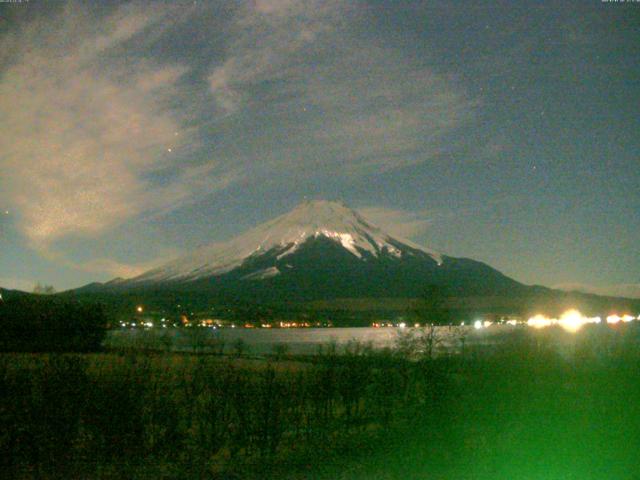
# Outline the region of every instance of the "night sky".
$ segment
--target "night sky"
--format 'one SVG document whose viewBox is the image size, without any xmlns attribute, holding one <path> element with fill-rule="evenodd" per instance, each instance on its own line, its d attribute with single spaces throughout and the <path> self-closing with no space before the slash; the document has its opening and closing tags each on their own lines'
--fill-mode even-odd
<svg viewBox="0 0 640 480">
<path fill-rule="evenodd" d="M 46 2 L 0 3 L 0 287 L 31 290 L 36 281 L 63 289 L 140 273 L 198 245 L 224 240 L 294 207 L 305 199 L 341 200 L 387 230 L 446 254 L 480 259 L 523 283 L 578 287 L 606 293 L 640 296 L 640 3 L 585 0 L 578 2 L 457 2 L 266 0 L 203 2 Z"/>
</svg>

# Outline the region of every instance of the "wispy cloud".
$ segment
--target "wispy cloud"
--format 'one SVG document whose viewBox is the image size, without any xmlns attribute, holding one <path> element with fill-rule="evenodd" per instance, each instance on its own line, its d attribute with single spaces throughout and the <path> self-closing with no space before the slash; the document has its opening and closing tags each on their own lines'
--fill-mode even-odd
<svg viewBox="0 0 640 480">
<path fill-rule="evenodd" d="M 604 286 L 595 286 L 578 283 L 567 283 L 565 284 L 556 285 L 552 288 L 568 291 L 574 291 L 599 295 L 606 296 L 632 298 L 636 298 L 640 299 L 640 284 L 620 284 Z"/>
<path fill-rule="evenodd" d="M 36 283 L 35 281 L 30 280 L 22 278 L 6 277 L 0 277 L 0 287 L 5 289 L 27 291 L 32 291 Z"/>
<path fill-rule="evenodd" d="M 0 186 L 5 206 L 16 212 L 14 223 L 31 248 L 65 266 L 117 275 L 137 268 L 107 258 L 84 264 L 68 259 L 57 247 L 69 237 L 96 238 L 135 218 L 154 218 L 250 175 L 255 179 L 272 177 L 274 171 L 294 172 L 296 176 L 369 174 L 434 159 L 453 131 L 473 117 L 475 102 L 455 80 L 405 56 L 400 49 L 389 46 L 369 30 L 366 6 L 340 0 L 248 0 L 234 3 L 221 35 L 210 43 L 210 58 L 151 54 L 143 48 L 170 31 L 186 37 L 211 35 L 203 26 L 179 25 L 187 14 L 167 3 L 137 4 L 91 9 L 75 2 L 2 33 L 3 50 L 0 54 Z M 420 228 L 420 219 L 395 222 L 402 235 L 411 236 Z"/>
<path fill-rule="evenodd" d="M 176 94 L 187 67 L 179 64 L 163 64 L 116 53 L 128 49 L 150 30 L 157 30 L 171 18 L 172 8 L 129 5 L 118 9 L 105 18 L 96 17 L 74 4 L 55 18 L 35 20 L 3 38 L 4 48 L 11 51 L 0 74 L 0 141 L 2 145 L 0 187 L 9 205 L 18 212 L 18 226 L 32 247 L 42 251 L 48 250 L 53 242 L 68 235 L 95 235 L 143 212 L 161 209 L 184 200 L 202 185 L 202 178 L 193 186 L 193 169 L 186 164 L 179 174 L 160 185 L 153 184 L 150 175 L 173 164 L 180 149 L 193 148 L 197 141 L 190 130 L 182 124 L 179 113 L 169 107 L 169 100 Z"/>
<path fill-rule="evenodd" d="M 402 210 L 380 207 L 366 207 L 357 209 L 363 217 L 381 228 L 389 234 L 409 239 L 414 239 L 425 232 L 432 222 L 425 212 L 411 212 Z"/>
<path fill-rule="evenodd" d="M 227 34 L 229 38 L 228 55 L 214 67 L 209 77 L 211 91 L 219 108 L 226 113 L 233 113 L 253 102 L 252 93 L 260 83 L 279 80 L 290 83 L 296 66 L 304 60 L 302 55 L 324 40 L 318 37 L 335 31 L 337 16 L 342 9 L 340 2 L 333 0 L 324 1 L 316 0 L 303 1 L 299 0 L 261 0 L 244 2 L 236 13 L 235 19 L 228 27 Z"/>
<path fill-rule="evenodd" d="M 316 172 L 321 169 L 348 174 L 371 173 L 430 160 L 441 150 L 444 139 L 473 116 L 475 102 L 454 79 L 408 59 L 398 50 L 370 37 L 353 35 L 367 20 L 348 2 L 287 0 L 283 1 L 249 2 L 239 10 L 235 22 L 229 29 L 230 42 L 227 57 L 213 68 L 208 79 L 218 114 L 239 117 L 234 121 L 241 123 L 245 119 L 246 162 L 258 162 L 268 168 L 283 168 Z M 258 126 L 252 122 L 252 118 L 262 118 L 266 121 Z M 264 149 L 265 135 L 272 139 L 268 149 Z"/>
<path fill-rule="evenodd" d="M 83 262 L 67 262 L 69 266 L 78 270 L 85 272 L 99 274 L 107 274 L 112 278 L 116 277 L 129 278 L 134 277 L 159 266 L 167 262 L 167 260 L 178 256 L 178 250 L 173 249 L 169 249 L 162 252 L 161 255 L 149 261 L 135 263 L 127 262 L 126 263 L 107 258 L 97 258 Z"/>
</svg>

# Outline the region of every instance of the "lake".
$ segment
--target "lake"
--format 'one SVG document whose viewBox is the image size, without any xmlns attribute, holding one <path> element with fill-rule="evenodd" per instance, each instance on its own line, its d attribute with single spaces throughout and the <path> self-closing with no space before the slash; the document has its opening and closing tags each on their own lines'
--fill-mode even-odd
<svg viewBox="0 0 640 480">
<path fill-rule="evenodd" d="M 224 328 L 220 329 L 193 327 L 191 328 L 120 329 L 110 331 L 105 342 L 106 346 L 116 348 L 137 346 L 144 347 L 154 346 L 159 347 L 163 344 L 160 338 L 165 335 L 175 351 L 191 351 L 195 344 L 205 351 L 223 343 L 226 352 L 231 352 L 239 339 L 243 341 L 247 353 L 260 355 L 272 353 L 275 345 L 285 345 L 290 354 L 317 354 L 320 347 L 335 343 L 339 351 L 353 341 L 370 345 L 376 349 L 394 347 L 399 336 L 413 333 L 418 334 L 425 332 L 425 328 L 398 328 L 394 327 L 378 328 L 255 328 Z M 436 326 L 435 335 L 440 353 L 454 353 L 461 350 L 462 346 L 485 345 L 495 343 L 519 329 L 528 328 L 524 326 L 494 325 L 488 328 L 476 329 L 471 326 Z"/>
</svg>

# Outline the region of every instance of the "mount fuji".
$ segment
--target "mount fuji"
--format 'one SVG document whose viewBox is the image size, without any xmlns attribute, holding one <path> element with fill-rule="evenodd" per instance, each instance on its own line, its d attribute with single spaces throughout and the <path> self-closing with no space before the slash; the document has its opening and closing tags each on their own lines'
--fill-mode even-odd
<svg viewBox="0 0 640 480">
<path fill-rule="evenodd" d="M 254 228 L 230 241 L 203 246 L 186 255 L 132 279 L 119 279 L 103 284 L 93 284 L 83 287 L 79 291 L 123 292 L 136 293 L 148 292 L 201 293 L 213 300 L 290 301 L 324 300 L 346 298 L 410 298 L 422 295 L 427 287 L 440 286 L 457 296 L 514 294 L 528 288 L 485 264 L 474 260 L 447 256 L 386 233 L 353 210 L 340 203 L 325 201 L 307 201 L 289 212 Z"/>
</svg>

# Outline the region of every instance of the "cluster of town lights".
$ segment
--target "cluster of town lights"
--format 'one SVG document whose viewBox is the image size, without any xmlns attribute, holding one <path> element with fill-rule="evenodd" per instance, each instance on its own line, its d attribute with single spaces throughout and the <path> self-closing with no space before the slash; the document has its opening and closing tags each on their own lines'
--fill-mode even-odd
<svg viewBox="0 0 640 480">
<path fill-rule="evenodd" d="M 577 332 L 583 325 L 590 324 L 599 324 L 603 322 L 600 316 L 588 317 L 584 315 L 576 309 L 572 309 L 565 312 L 558 318 L 551 318 L 541 314 L 531 317 L 526 322 L 527 326 L 539 329 L 557 325 L 569 332 Z M 621 316 L 613 314 L 606 317 L 606 324 L 627 323 L 637 319 L 640 320 L 640 315 L 636 317 L 626 314 Z M 479 320 L 474 321 L 474 328 L 479 330 L 490 326 L 495 322 Z M 524 323 L 516 320 L 509 320 L 504 323 L 511 325 Z"/>
<path fill-rule="evenodd" d="M 583 325 L 590 324 L 600 324 L 602 321 L 601 317 L 586 317 L 577 310 L 573 309 L 565 312 L 558 318 L 550 318 L 543 315 L 537 315 L 528 319 L 527 325 L 537 329 L 558 325 L 567 331 L 574 332 L 580 329 Z M 628 314 L 621 317 L 617 315 L 611 315 L 606 318 L 607 324 L 615 324 L 621 322 L 630 322 L 636 318 Z"/>
<path fill-rule="evenodd" d="M 616 324 L 622 321 L 623 322 L 627 323 L 635 319 L 633 316 L 629 315 L 624 315 L 621 317 L 617 315 L 611 315 L 606 318 L 607 323 L 612 324 Z M 637 319 L 640 320 L 640 314 Z"/>
<path fill-rule="evenodd" d="M 540 329 L 557 325 L 570 332 L 576 332 L 585 324 L 599 324 L 603 322 L 600 316 L 590 317 L 584 316 L 581 312 L 575 309 L 569 309 L 558 318 L 551 318 L 541 314 L 535 315 L 524 322 L 518 319 L 502 320 L 496 323 L 505 323 L 513 326 L 524 323 L 533 328 Z M 318 322 L 313 323 L 305 321 L 299 322 L 281 321 L 275 324 L 267 323 L 258 324 L 262 328 L 270 328 L 274 327 L 285 328 L 307 328 L 315 326 L 321 326 L 328 327 L 332 326 L 331 322 L 322 323 Z M 186 316 L 181 315 L 181 323 L 185 326 L 197 326 L 219 328 L 223 326 L 220 322 L 212 319 L 207 319 L 196 322 L 189 321 Z M 606 324 L 627 323 L 636 320 L 640 320 L 640 314 L 637 318 L 628 314 L 621 315 L 613 314 L 606 317 Z M 155 324 L 148 320 L 143 321 L 120 322 L 121 327 L 134 327 L 138 326 L 151 328 Z M 408 324 L 404 322 L 395 323 L 391 322 L 375 322 L 370 325 L 375 328 L 390 327 L 407 328 Z M 494 322 L 488 320 L 477 320 L 472 324 L 476 330 L 490 327 Z M 163 328 L 167 327 L 166 318 L 161 318 L 160 323 Z M 243 328 L 256 328 L 253 323 L 245 323 Z M 137 313 L 142 313 L 145 309 L 140 305 L 135 308 Z M 419 328 L 421 323 L 414 323 L 414 327 Z M 230 328 L 236 328 L 236 324 L 231 324 Z M 459 324 L 464 327 L 465 322 Z M 173 326 L 178 326 L 174 322 Z"/>
</svg>

